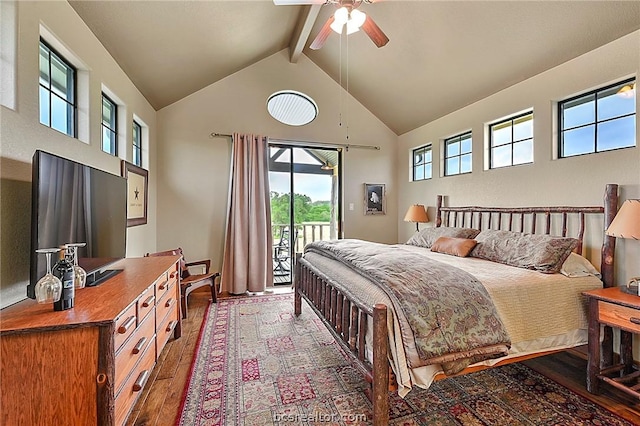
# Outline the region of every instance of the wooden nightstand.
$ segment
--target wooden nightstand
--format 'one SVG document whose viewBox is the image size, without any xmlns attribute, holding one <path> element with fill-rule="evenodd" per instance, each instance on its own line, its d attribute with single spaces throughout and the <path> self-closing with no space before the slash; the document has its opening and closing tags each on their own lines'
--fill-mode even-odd
<svg viewBox="0 0 640 426">
<path fill-rule="evenodd" d="M 636 371 L 633 365 L 632 346 L 632 334 L 640 334 L 640 296 L 625 293 L 616 287 L 588 291 L 583 293 L 589 299 L 589 330 L 588 347 L 589 357 L 588 361 L 587 390 L 595 394 L 599 393 L 600 380 L 607 383 L 635 397 L 640 399 L 640 385 L 638 381 L 640 371 Z M 609 326 L 620 329 L 620 363 L 613 365 L 612 347 L 611 342 L 601 343 L 601 325 Z"/>
</svg>

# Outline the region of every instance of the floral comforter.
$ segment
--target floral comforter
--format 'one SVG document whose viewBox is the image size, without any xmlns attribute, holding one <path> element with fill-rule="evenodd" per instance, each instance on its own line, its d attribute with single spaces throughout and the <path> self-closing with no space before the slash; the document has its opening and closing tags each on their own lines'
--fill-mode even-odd
<svg viewBox="0 0 640 426">
<path fill-rule="evenodd" d="M 447 375 L 454 374 L 473 363 L 506 355 L 510 346 L 510 338 L 485 287 L 470 274 L 462 270 L 419 255 L 404 245 L 390 245 L 350 239 L 330 241 L 317 241 L 306 246 L 304 252 L 315 252 L 339 261 L 365 277 L 385 292 L 393 303 L 404 335 L 413 335 L 413 342 L 404 340 L 403 345 L 414 347 L 424 364 L 440 364 Z"/>
</svg>

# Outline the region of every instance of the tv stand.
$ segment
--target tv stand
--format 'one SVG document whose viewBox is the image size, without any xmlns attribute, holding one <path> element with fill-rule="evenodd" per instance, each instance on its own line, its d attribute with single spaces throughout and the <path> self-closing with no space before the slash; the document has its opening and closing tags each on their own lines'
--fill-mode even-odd
<svg viewBox="0 0 640 426">
<path fill-rule="evenodd" d="M 92 273 L 87 275 L 85 286 L 88 287 L 93 287 L 98 285 L 112 277 L 122 272 L 122 269 L 109 269 L 111 270 L 96 271 Z"/>
</svg>

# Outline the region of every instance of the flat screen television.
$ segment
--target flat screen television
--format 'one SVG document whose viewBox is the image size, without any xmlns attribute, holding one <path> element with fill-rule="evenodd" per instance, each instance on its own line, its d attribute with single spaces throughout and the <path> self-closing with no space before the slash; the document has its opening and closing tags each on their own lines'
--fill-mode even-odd
<svg viewBox="0 0 640 426">
<path fill-rule="evenodd" d="M 116 269 L 109 269 L 110 265 L 126 256 L 126 203 L 127 191 L 125 178 L 37 149 L 33 157 L 32 168 L 32 206 L 31 237 L 30 281 L 27 287 L 27 296 L 35 299 L 35 284 L 46 272 L 46 255 L 36 253 L 35 249 L 59 247 L 68 243 L 86 243 L 86 246 L 78 249 L 78 263 L 87 271 L 87 286 L 96 285 L 120 271 Z M 51 263 L 55 263 L 57 256 L 53 254 Z"/>
</svg>

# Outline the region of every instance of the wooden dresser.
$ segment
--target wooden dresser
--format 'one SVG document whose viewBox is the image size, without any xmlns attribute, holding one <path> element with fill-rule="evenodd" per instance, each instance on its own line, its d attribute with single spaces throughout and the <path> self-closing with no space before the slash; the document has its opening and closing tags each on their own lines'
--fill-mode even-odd
<svg viewBox="0 0 640 426">
<path fill-rule="evenodd" d="M 60 424 L 87 425 L 120 425 L 125 422 L 171 333 L 178 339 L 181 333 L 180 293 L 178 256 L 123 259 L 111 267 L 123 271 L 98 286 L 76 290 L 74 309 L 54 313 L 52 304 L 40 305 L 30 298 L 0 311 L 0 425 L 56 425 Z"/>
</svg>

